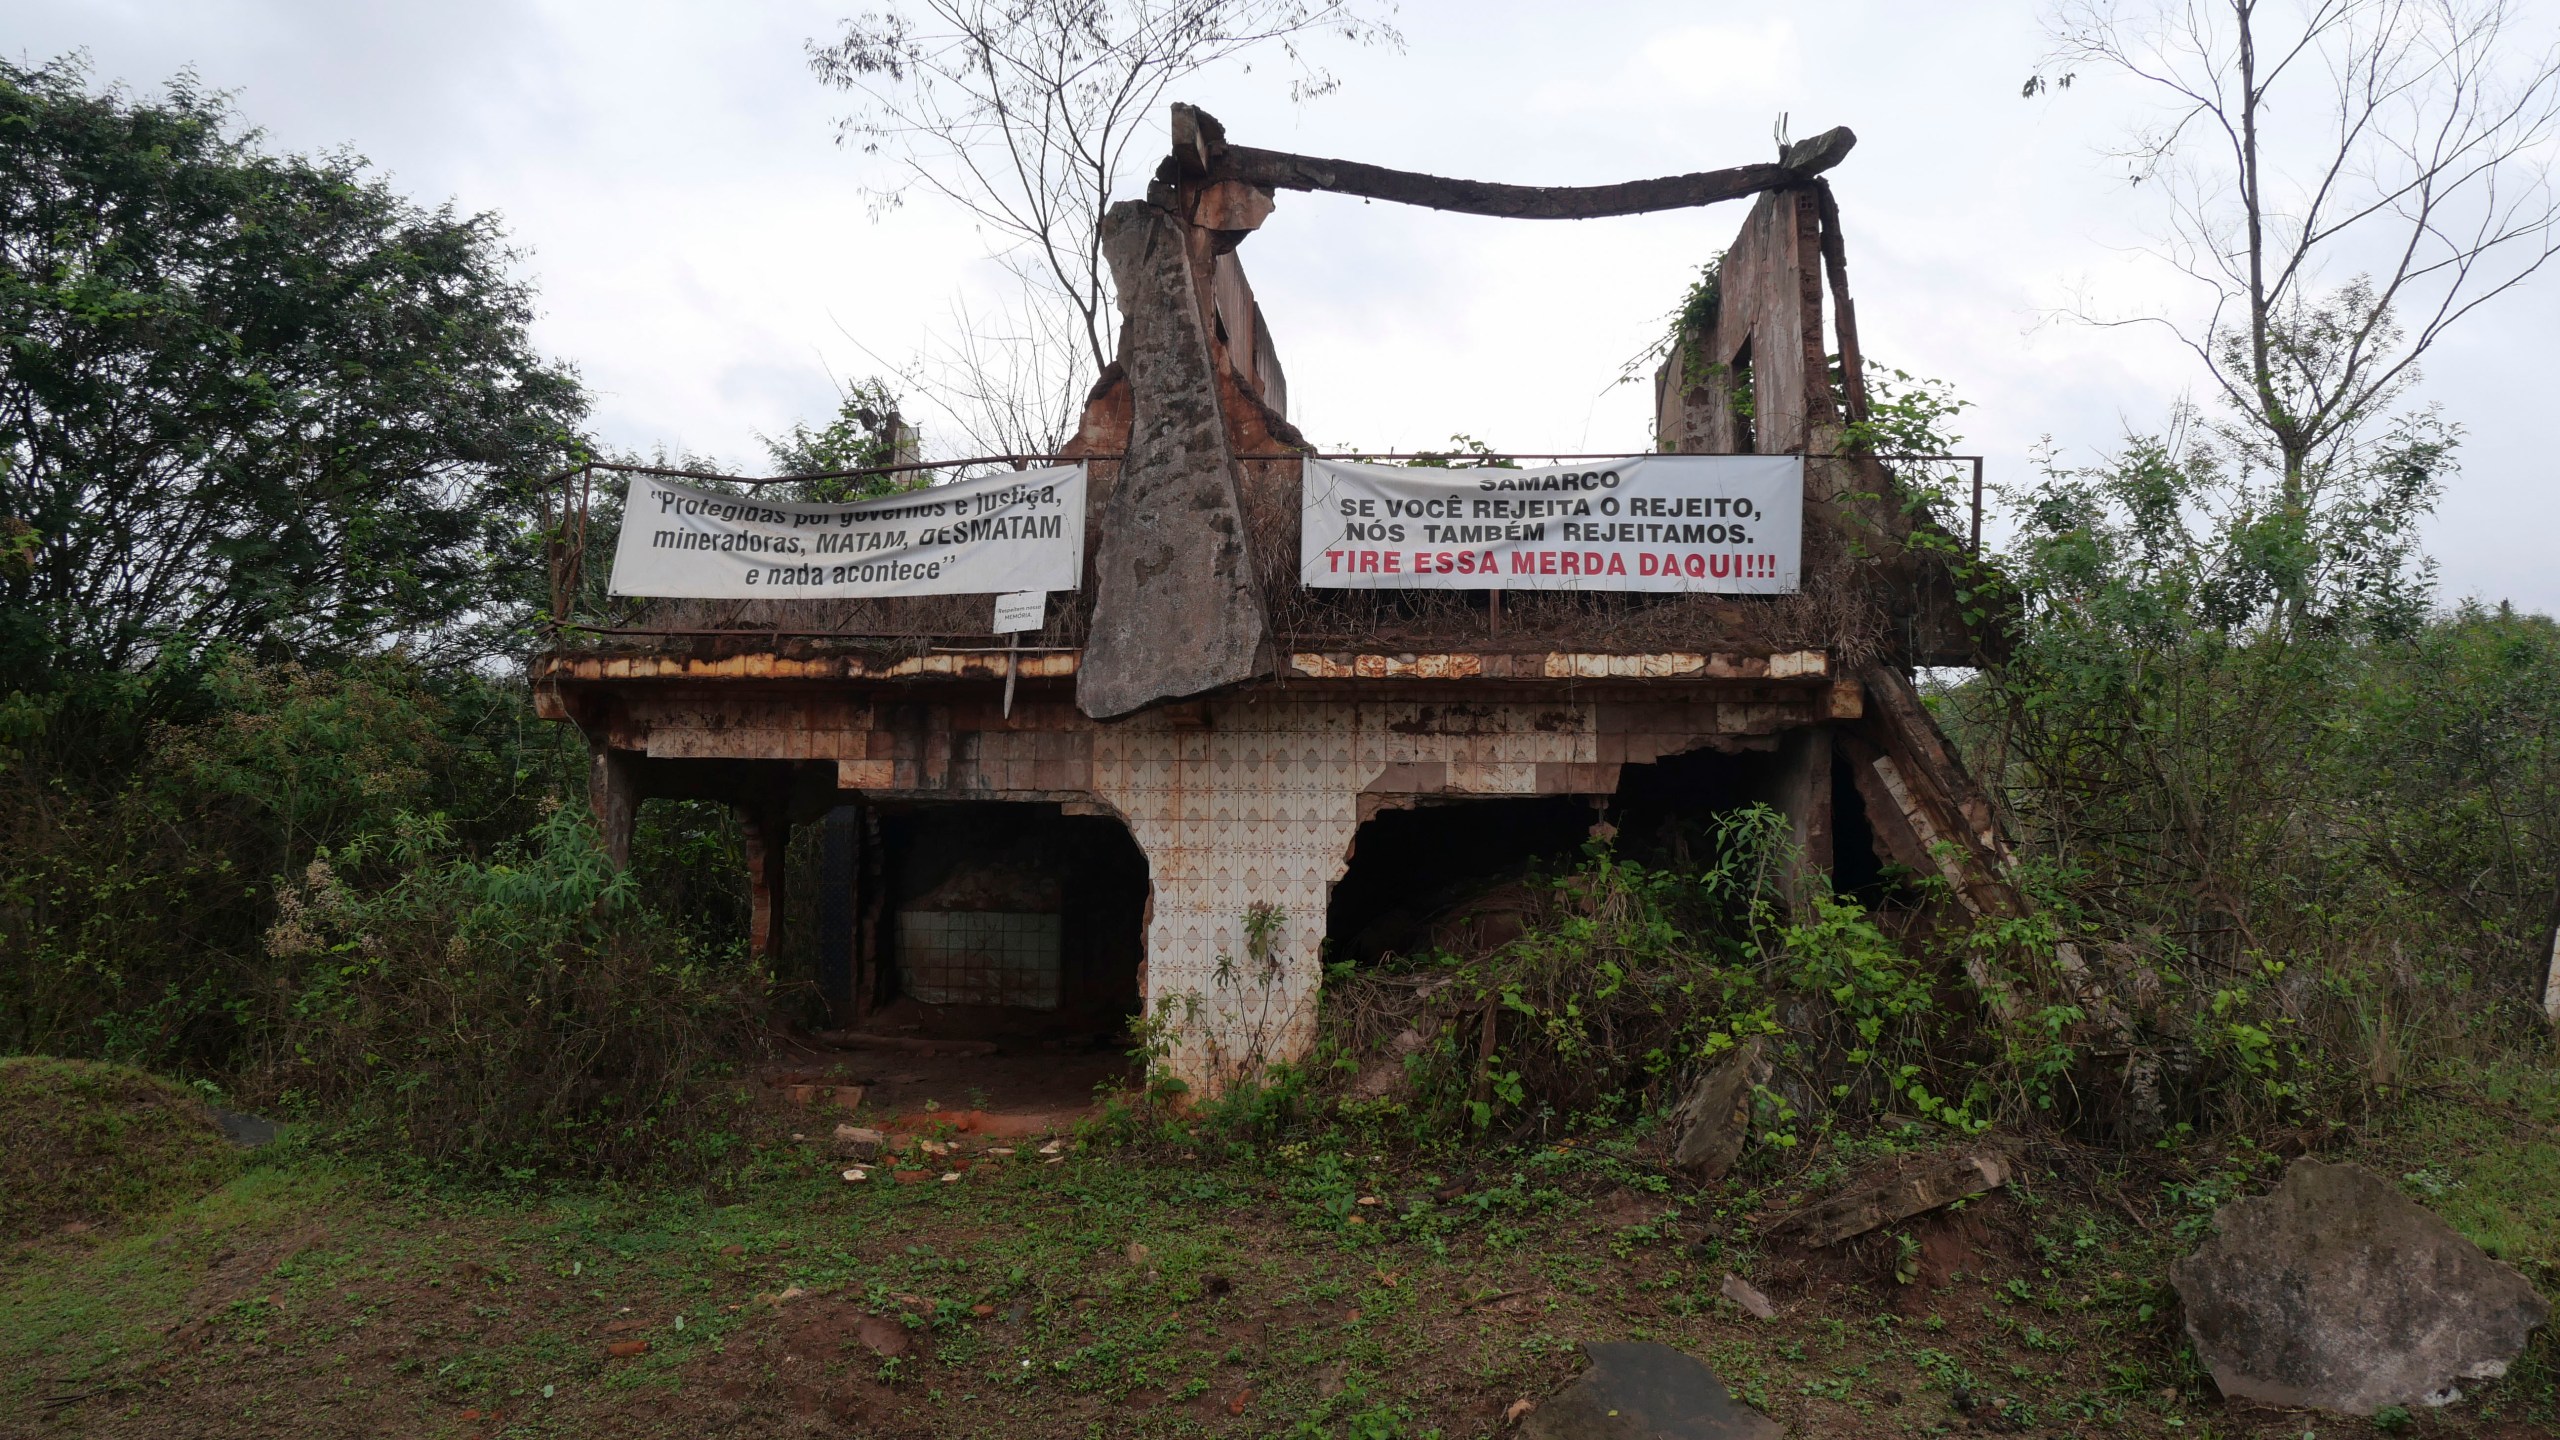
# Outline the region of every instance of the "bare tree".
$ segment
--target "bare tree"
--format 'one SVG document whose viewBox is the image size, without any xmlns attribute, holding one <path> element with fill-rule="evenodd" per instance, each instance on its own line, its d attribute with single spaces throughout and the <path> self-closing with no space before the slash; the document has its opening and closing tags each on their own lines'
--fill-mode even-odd
<svg viewBox="0 0 2560 1440">
<path fill-rule="evenodd" d="M 2054 84 L 2067 86 L 2081 67 L 2118 72 L 2148 84 L 2165 110 L 2122 151 L 2136 183 L 2156 187 L 2166 222 L 2156 253 L 2204 291 L 2201 317 L 2090 318 L 2101 324 L 2165 324 L 2199 360 L 2228 413 L 2215 427 L 2243 463 L 2276 476 L 2278 506 L 2297 517 L 2317 503 L 2323 483 L 2354 471 L 2357 450 L 2416 378 L 2419 361 L 2456 322 L 2525 281 L 2553 256 L 2559 212 L 2546 174 L 2560 112 L 2560 55 L 2521 48 L 2511 0 L 2103 0 L 2056 0 L 2048 14 Z M 2047 88 L 2042 74 L 2027 83 L 2030 96 Z"/>
<path fill-rule="evenodd" d="M 809 44 L 810 64 L 822 81 L 855 97 L 856 109 L 841 122 L 840 140 L 894 163 L 899 180 L 872 190 L 876 205 L 895 205 L 915 186 L 956 204 L 996 238 L 998 257 L 1022 283 L 1020 300 L 986 325 L 963 313 L 961 337 L 924 366 L 960 426 L 978 440 L 1055 443 L 1073 423 L 1077 401 L 1114 352 L 1116 313 L 1100 248 L 1100 219 L 1122 182 L 1132 145 L 1153 127 L 1171 86 L 1213 65 L 1275 45 L 1293 71 L 1292 96 L 1301 100 L 1336 89 L 1336 79 L 1307 61 L 1304 43 L 1326 35 L 1358 44 L 1402 42 L 1376 14 L 1392 7 L 1372 0 L 919 0 L 913 10 L 893 6 L 848 20 L 835 40 Z"/>
</svg>

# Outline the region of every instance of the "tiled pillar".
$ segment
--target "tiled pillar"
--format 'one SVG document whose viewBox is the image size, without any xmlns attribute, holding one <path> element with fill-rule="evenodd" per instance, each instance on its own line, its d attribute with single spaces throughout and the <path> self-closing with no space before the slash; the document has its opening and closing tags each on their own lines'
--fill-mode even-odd
<svg viewBox="0 0 2560 1440">
<path fill-rule="evenodd" d="M 1150 1014 L 1168 1023 L 1171 1069 L 1200 1093 L 1212 1093 L 1264 1063 L 1303 1057 L 1313 1043 L 1327 899 L 1347 860 L 1361 786 L 1383 766 L 1375 739 L 1361 740 L 1352 705 L 1223 704 L 1210 707 L 1208 727 L 1179 728 L 1156 715 L 1105 728 L 1094 739 L 1094 788 L 1124 816 L 1150 865 L 1152 890 L 1145 997 Z M 1270 907 L 1269 945 L 1257 956 L 1247 925 L 1257 906 Z"/>
</svg>

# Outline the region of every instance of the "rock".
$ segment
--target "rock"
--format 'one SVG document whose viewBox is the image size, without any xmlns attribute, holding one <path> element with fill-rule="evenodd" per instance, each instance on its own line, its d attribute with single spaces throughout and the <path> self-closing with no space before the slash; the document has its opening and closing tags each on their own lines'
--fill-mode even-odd
<svg viewBox="0 0 2560 1440">
<path fill-rule="evenodd" d="M 1122 346 L 1134 411 L 1120 475 L 1102 500 L 1093 561 L 1095 603 L 1077 680 L 1077 702 L 1089 717 L 1110 719 L 1254 678 L 1270 670 L 1269 628 L 1248 552 L 1238 481 L 1183 221 L 1152 203 L 1127 200 L 1109 209 L 1101 236 L 1124 316 Z"/>
<path fill-rule="evenodd" d="M 2383 1178 L 2351 1164 L 2329 1164 L 2297 1159 L 2273 1193 L 2226 1206 L 2214 1216 L 2215 1236 L 2169 1271 L 2195 1350 L 2227 1397 L 2365 1416 L 2392 1405 L 2443 1404 L 2459 1397 L 2457 1382 L 2501 1376 L 2549 1309 L 2525 1277 L 2481 1251 Z"/>
<path fill-rule="evenodd" d="M 1752 1088 L 1760 1079 L 1764 1041 L 1754 1036 L 1711 1062 L 1673 1115 L 1673 1166 L 1700 1180 L 1720 1179 L 1738 1159 L 1748 1137 Z"/>
<path fill-rule="evenodd" d="M 887 1145 L 887 1136 L 879 1130 L 848 1124 L 839 1124 L 834 1128 L 833 1139 L 837 1153 L 844 1158 L 868 1160 L 876 1157 Z"/>
<path fill-rule="evenodd" d="M 1720 1294 L 1756 1318 L 1763 1320 L 1775 1319 L 1774 1306 L 1762 1292 L 1739 1276 L 1727 1273 L 1720 1287 Z"/>
<path fill-rule="evenodd" d="M 1780 1440 L 1781 1428 L 1767 1417 L 1733 1402 L 1720 1379 L 1701 1360 L 1671 1347 L 1653 1342 L 1585 1343 L 1592 1369 L 1551 1399 L 1528 1413 L 1520 1433 L 1532 1440 Z"/>
<path fill-rule="evenodd" d="M 1940 1160 L 1881 1182 L 1858 1187 L 1774 1222 L 1763 1233 L 1770 1237 L 1793 1236 L 1809 1247 L 1822 1247 L 2005 1185 L 2010 1173 L 2007 1160 L 1987 1152 L 1970 1152 Z"/>
<path fill-rule="evenodd" d="M 273 1142 L 278 1136 L 278 1126 L 274 1121 L 217 1107 L 210 1107 L 212 1115 L 224 1136 L 232 1145 L 246 1149 L 260 1147 Z"/>
<path fill-rule="evenodd" d="M 1531 1413 L 1537 1408 L 1535 1402 L 1523 1397 L 1514 1401 L 1504 1412 L 1504 1423 L 1515 1424 Z"/>
<path fill-rule="evenodd" d="M 609 1358 L 633 1358 L 647 1353 L 651 1344 L 645 1339 L 610 1343 L 604 1348 Z"/>
</svg>

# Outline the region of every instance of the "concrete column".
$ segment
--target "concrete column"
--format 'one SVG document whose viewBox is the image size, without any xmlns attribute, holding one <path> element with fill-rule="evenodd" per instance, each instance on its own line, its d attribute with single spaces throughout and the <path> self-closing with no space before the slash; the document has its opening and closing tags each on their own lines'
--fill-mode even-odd
<svg viewBox="0 0 2560 1440">
<path fill-rule="evenodd" d="M 837 1027 L 849 1028 L 855 1020 L 856 933 L 862 909 L 864 814 L 860 805 L 840 805 L 825 816 L 818 915 L 817 978 L 820 992 Z"/>
<path fill-rule="evenodd" d="M 1833 803 L 1833 737 L 1828 727 L 1816 726 L 1789 731 L 1780 745 L 1772 803 L 1789 821 L 1790 839 L 1795 853 L 1788 886 L 1790 898 L 1800 904 L 1809 883 L 1817 877 L 1826 880 L 1835 874 Z"/>
<path fill-rule="evenodd" d="M 777 957 L 780 945 L 786 857 L 789 835 L 788 811 L 779 803 L 765 802 L 741 807 L 744 824 L 746 857 L 751 880 L 750 941 L 751 952 L 768 963 Z"/>
<path fill-rule="evenodd" d="M 618 870 L 628 867 L 639 798 L 636 777 L 639 755 L 597 744 L 591 752 L 590 803 L 598 823 L 604 848 L 613 866 Z"/>
</svg>

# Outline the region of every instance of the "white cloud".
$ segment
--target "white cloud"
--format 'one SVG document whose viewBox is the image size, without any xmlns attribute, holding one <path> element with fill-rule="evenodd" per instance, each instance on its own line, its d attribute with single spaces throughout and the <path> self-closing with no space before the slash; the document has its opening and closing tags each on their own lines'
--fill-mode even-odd
<svg viewBox="0 0 2560 1440">
<path fill-rule="evenodd" d="M 598 391 L 597 424 L 613 444 L 689 448 L 744 465 L 760 457 L 754 437 L 828 408 L 832 378 L 867 375 L 947 321 L 953 296 L 993 284 L 978 236 L 926 202 L 873 223 L 859 194 L 864 162 L 831 144 L 837 100 L 808 77 L 800 47 L 853 8 L 832 0 L 713 7 L 676 0 L 17 0 L 8 43 L 36 58 L 85 45 L 101 73 L 147 89 L 189 62 L 292 149 L 353 144 L 415 195 L 503 213 L 542 289 L 541 344 L 578 364 Z M 2036 323 L 2081 277 L 2109 305 L 2179 304 L 2183 297 L 2123 253 L 2141 239 L 2144 202 L 2096 147 L 2131 119 L 2124 96 L 2100 85 L 2020 100 L 2040 45 L 2028 4 L 1914 6 L 1905 0 L 1644 0 L 1568 7 L 1522 0 L 1407 0 L 1408 52 L 1329 52 L 1343 93 L 1295 108 L 1273 70 L 1202 76 L 1180 96 L 1209 106 L 1242 142 L 1478 178 L 1561 184 L 1680 172 L 1763 159 L 1778 110 L 1798 136 L 1849 123 L 1861 144 L 1835 176 L 1870 353 L 1958 385 L 1995 481 L 2020 479 L 2040 435 L 2084 457 L 2158 418 L 2195 377 L 2175 351 L 2129 332 Z M 1464 430 L 1506 447 L 1577 450 L 1642 442 L 1647 391 L 1606 384 L 1741 219 L 1742 207 L 1585 223 L 1501 222 L 1290 193 L 1243 252 L 1290 373 L 1294 409 L 1318 441 L 1412 447 Z M 2423 390 L 2468 429 L 2464 470 L 2432 532 L 2450 594 L 2501 595 L 2560 610 L 2560 570 L 2542 554 L 2554 507 L 2536 356 L 2560 326 L 2560 276 L 2503 301 L 2435 357 Z M 2552 29 L 2560 0 L 2536 0 L 2533 23 Z"/>
</svg>

